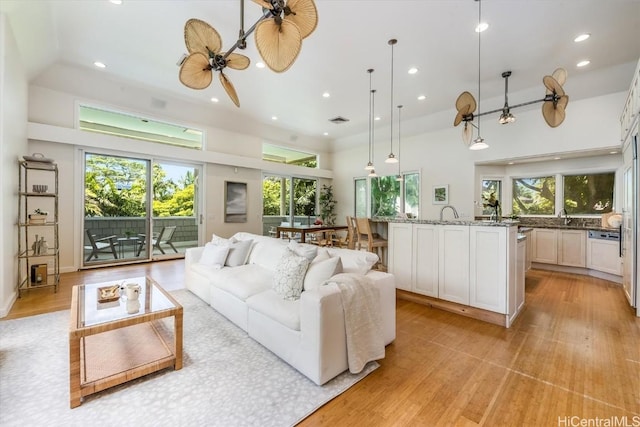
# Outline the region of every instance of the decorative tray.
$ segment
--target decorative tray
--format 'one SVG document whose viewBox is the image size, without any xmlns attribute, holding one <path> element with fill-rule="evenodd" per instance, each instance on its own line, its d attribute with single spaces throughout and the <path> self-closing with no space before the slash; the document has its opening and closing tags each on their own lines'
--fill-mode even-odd
<svg viewBox="0 0 640 427">
<path fill-rule="evenodd" d="M 45 158 L 41 153 L 32 153 L 34 154 L 30 156 L 28 155 L 23 155 L 24 160 L 27 161 L 37 162 L 46 163 L 51 163 L 55 160 L 49 158 Z"/>
<path fill-rule="evenodd" d="M 97 288 L 98 296 L 98 303 L 104 303 L 116 301 L 121 297 L 119 291 L 121 286 L 116 284 L 116 285 L 101 287 Z"/>
</svg>

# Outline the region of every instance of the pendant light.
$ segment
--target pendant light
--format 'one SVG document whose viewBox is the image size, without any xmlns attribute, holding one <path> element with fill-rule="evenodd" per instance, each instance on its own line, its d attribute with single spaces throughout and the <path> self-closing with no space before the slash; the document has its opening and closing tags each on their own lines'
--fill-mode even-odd
<svg viewBox="0 0 640 427">
<path fill-rule="evenodd" d="M 369 119 L 368 130 L 368 162 L 366 166 L 365 165 L 365 170 L 369 171 L 374 170 L 374 167 L 372 159 L 372 98 L 372 74 L 375 69 L 368 69 L 367 71 L 369 74 L 369 90 L 368 94 L 369 98 L 369 114 L 368 121 Z"/>
<path fill-rule="evenodd" d="M 478 115 L 478 125 L 477 123 L 478 134 L 477 138 L 473 140 L 473 143 L 469 147 L 470 150 L 480 150 L 485 149 L 489 147 L 489 145 L 485 143 L 480 133 L 481 126 L 480 125 L 481 120 Z M 483 31 L 478 31 L 478 102 L 477 100 L 478 107 L 478 111 L 480 111 L 481 95 L 480 74 L 481 76 L 481 32 Z M 478 28 L 480 28 L 481 22 L 481 0 L 477 0 L 479 5 L 478 8 Z"/>
<path fill-rule="evenodd" d="M 403 107 L 403 105 L 399 105 L 397 106 L 398 110 L 398 173 L 396 177 L 396 181 L 401 182 L 403 181 L 403 177 L 401 173 L 400 163 L 401 137 L 401 125 L 400 127 L 401 119 L 401 110 Z"/>
<path fill-rule="evenodd" d="M 396 39 L 391 39 L 387 42 L 391 47 L 391 85 L 390 96 L 391 100 L 390 103 L 391 107 L 390 112 L 390 152 L 385 162 L 386 163 L 393 164 L 399 162 L 393 152 L 393 113 L 394 105 L 393 107 L 394 77 L 394 57 L 393 53 L 394 49 L 394 45 L 398 42 Z"/>
<path fill-rule="evenodd" d="M 371 141 L 371 152 L 372 160 L 374 157 L 375 135 L 374 131 L 375 125 L 375 120 L 372 119 L 375 115 L 375 96 L 376 90 L 372 88 L 371 93 L 371 100 L 372 110 L 370 123 L 371 123 L 370 129 Z M 378 177 L 373 167 L 369 172 L 368 177 Z"/>
</svg>

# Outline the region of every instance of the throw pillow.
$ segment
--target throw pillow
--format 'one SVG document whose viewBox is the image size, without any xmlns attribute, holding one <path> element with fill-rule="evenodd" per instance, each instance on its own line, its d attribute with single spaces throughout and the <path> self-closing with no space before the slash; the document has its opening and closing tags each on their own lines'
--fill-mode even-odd
<svg viewBox="0 0 640 427">
<path fill-rule="evenodd" d="M 218 236 L 214 233 L 212 235 L 211 243 L 218 245 L 228 246 L 232 243 L 239 241 L 233 237 L 229 239 L 228 239 Z"/>
<path fill-rule="evenodd" d="M 340 257 L 333 257 L 326 259 L 312 262 L 309 266 L 304 279 L 304 290 L 306 291 L 318 288 L 326 281 L 336 274 L 342 272 L 342 266 Z"/>
<path fill-rule="evenodd" d="M 299 299 L 302 291 L 306 271 L 310 263 L 307 257 L 298 255 L 293 251 L 287 247 L 275 270 L 273 282 L 273 290 L 285 300 L 295 300 Z"/>
<path fill-rule="evenodd" d="M 308 258 L 310 262 L 315 258 L 318 252 L 318 248 L 316 246 L 308 244 L 301 244 L 293 240 L 289 242 L 288 247 L 298 255 Z"/>
<path fill-rule="evenodd" d="M 202 255 L 199 261 L 199 264 L 205 265 L 213 267 L 220 268 L 225 264 L 225 261 L 229 252 L 229 247 L 227 246 L 216 245 L 212 243 L 207 243 L 204 248 Z"/>
<path fill-rule="evenodd" d="M 229 244 L 229 252 L 224 265 L 233 267 L 243 265 L 245 264 L 248 258 L 251 247 L 253 240 L 244 240 Z"/>
</svg>

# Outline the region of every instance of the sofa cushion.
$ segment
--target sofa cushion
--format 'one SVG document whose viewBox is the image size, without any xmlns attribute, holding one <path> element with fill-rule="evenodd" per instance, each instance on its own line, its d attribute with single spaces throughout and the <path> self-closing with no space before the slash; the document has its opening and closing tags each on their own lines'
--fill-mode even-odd
<svg viewBox="0 0 640 427">
<path fill-rule="evenodd" d="M 308 258 L 298 255 L 293 251 L 287 247 L 281 259 L 276 267 L 273 280 L 273 290 L 285 300 L 295 300 L 299 299 L 303 286 L 305 274 L 310 262 Z"/>
<path fill-rule="evenodd" d="M 337 248 L 331 248 L 327 250 L 331 256 L 337 256 L 341 257 L 344 273 L 349 273 L 366 274 L 375 264 L 380 258 L 374 253 L 365 251 Z"/>
<path fill-rule="evenodd" d="M 268 290 L 253 296 L 246 301 L 248 308 L 264 315 L 293 330 L 300 331 L 300 317 L 299 313 L 300 307 L 300 303 L 299 299 L 295 300 L 285 300 L 273 290 Z"/>
<path fill-rule="evenodd" d="M 287 242 L 280 239 L 266 238 L 269 240 L 258 240 L 251 251 L 248 262 L 253 264 L 257 264 L 273 271 L 282 257 L 287 246 Z"/>
<path fill-rule="evenodd" d="M 294 240 L 289 242 L 288 247 L 298 255 L 308 258 L 310 262 L 314 260 L 318 253 L 318 247 L 310 244 L 301 244 Z"/>
<path fill-rule="evenodd" d="M 329 257 L 331 258 L 322 259 L 318 261 L 315 260 L 311 262 L 304 278 L 304 289 L 305 291 L 318 288 L 323 283 L 336 274 L 342 272 L 342 266 L 340 257 Z"/>
<path fill-rule="evenodd" d="M 249 264 L 231 268 L 227 267 L 215 272 L 215 276 L 212 276 L 212 285 L 229 293 L 244 301 L 251 296 L 269 289 L 273 280 L 273 272 L 258 265 L 254 264 Z"/>
<path fill-rule="evenodd" d="M 243 241 L 238 241 L 229 245 L 229 253 L 225 261 L 225 265 L 233 267 L 243 265 L 246 263 L 252 243 L 252 240 L 245 240 Z"/>
<path fill-rule="evenodd" d="M 201 264 L 219 269 L 224 265 L 229 251 L 229 247 L 222 245 L 218 245 L 211 243 L 207 243 L 205 246 L 199 261 L 199 264 Z"/>
</svg>

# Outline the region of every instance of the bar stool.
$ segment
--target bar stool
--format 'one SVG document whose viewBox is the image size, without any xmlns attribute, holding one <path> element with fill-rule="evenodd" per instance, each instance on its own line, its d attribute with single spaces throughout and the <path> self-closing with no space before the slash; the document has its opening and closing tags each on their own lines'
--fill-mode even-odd
<svg viewBox="0 0 640 427">
<path fill-rule="evenodd" d="M 356 222 L 357 248 L 360 251 L 364 246 L 368 252 L 376 253 L 380 259 L 378 269 L 386 270 L 386 266 L 384 264 L 385 249 L 388 248 L 388 241 L 382 237 L 377 233 L 373 233 L 371 227 L 369 218 L 355 218 Z"/>
</svg>

